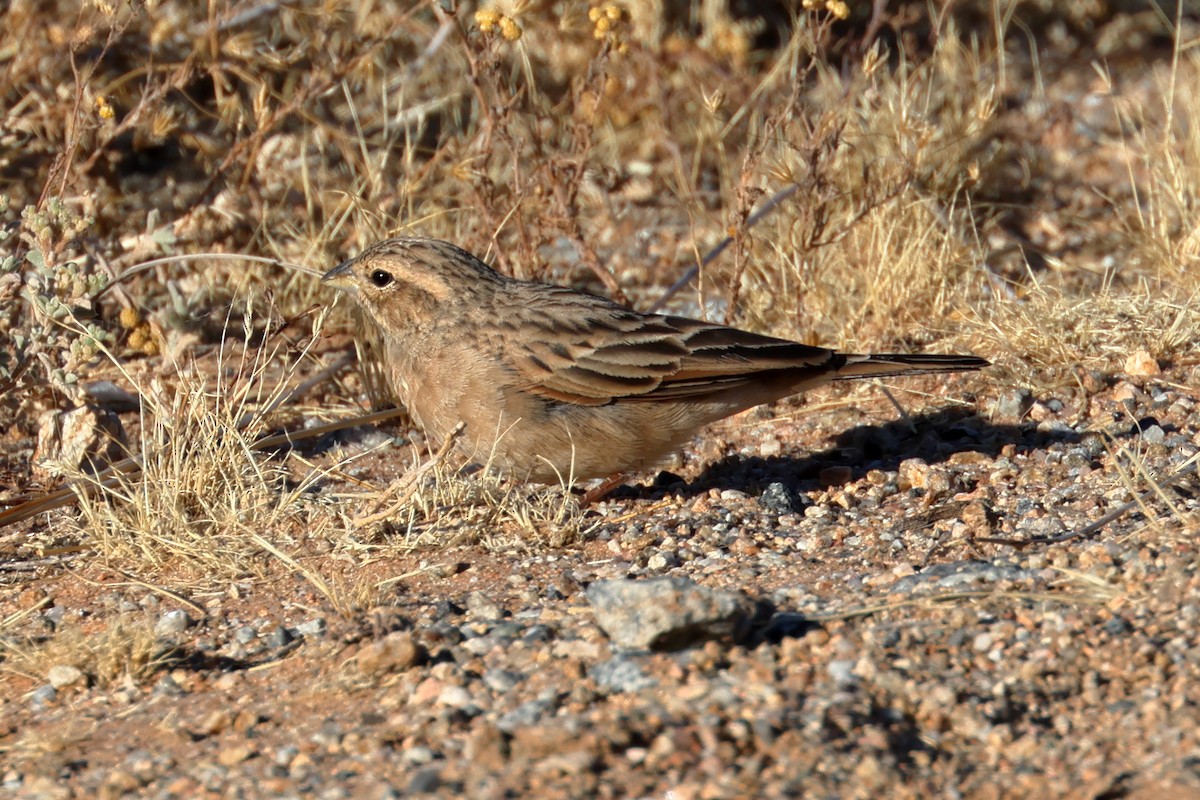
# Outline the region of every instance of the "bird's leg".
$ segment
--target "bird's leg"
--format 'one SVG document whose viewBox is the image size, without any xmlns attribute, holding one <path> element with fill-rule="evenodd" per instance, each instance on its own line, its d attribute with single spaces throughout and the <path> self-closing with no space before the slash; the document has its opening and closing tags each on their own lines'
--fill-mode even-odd
<svg viewBox="0 0 1200 800">
<path fill-rule="evenodd" d="M 614 490 L 625 482 L 626 473 L 617 473 L 604 479 L 594 487 L 583 492 L 579 502 L 581 507 L 587 507 L 603 499 Z"/>
</svg>

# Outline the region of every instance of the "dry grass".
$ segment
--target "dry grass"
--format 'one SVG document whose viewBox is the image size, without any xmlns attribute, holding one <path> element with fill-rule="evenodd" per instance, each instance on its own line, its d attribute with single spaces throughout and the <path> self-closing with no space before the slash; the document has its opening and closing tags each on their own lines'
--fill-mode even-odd
<svg viewBox="0 0 1200 800">
<path fill-rule="evenodd" d="M 66 627 L 40 642 L 22 644 L 8 637 L 0 645 L 0 652 L 4 657 L 0 671 L 31 677 L 44 682 L 49 671 L 56 666 L 74 667 L 82 672 L 89 684 L 110 687 L 126 680 L 143 683 L 174 659 L 173 648 L 155 635 L 153 620 L 145 616 L 125 615 L 110 619 L 101 631 L 88 633 L 77 627 Z"/>
<path fill-rule="evenodd" d="M 1183 357 L 1200 347 L 1200 325 L 1195 312 L 1197 297 L 1176 301 L 1146 290 L 1140 293 L 1116 291 L 1107 286 L 1093 296 L 1068 296 L 1061 290 L 1033 283 L 1021 295 L 974 309 L 968 319 L 972 337 L 993 355 L 996 365 L 1014 381 L 1033 381 L 1049 386 L 1072 383 L 1075 367 L 1110 372 L 1120 371 L 1127 357 L 1142 349 L 1165 363 Z"/>
<path fill-rule="evenodd" d="M 180 576 L 228 579 L 263 572 L 263 549 L 255 538 L 263 534 L 292 541 L 333 537 L 333 515 L 313 498 L 315 485 L 326 473 L 301 462 L 258 452 L 254 441 L 266 433 L 274 412 L 295 380 L 322 323 L 319 317 L 306 341 L 290 354 L 284 337 L 272 336 L 252 345 L 256 318 L 252 303 L 243 321 L 242 338 L 228 338 L 203 361 L 188 355 L 172 365 L 173 378 L 135 382 L 143 401 L 140 442 L 141 470 L 95 492 L 81 493 L 78 535 L 83 542 L 94 545 L 108 562 L 135 569 L 160 572 L 168 566 Z"/>
</svg>

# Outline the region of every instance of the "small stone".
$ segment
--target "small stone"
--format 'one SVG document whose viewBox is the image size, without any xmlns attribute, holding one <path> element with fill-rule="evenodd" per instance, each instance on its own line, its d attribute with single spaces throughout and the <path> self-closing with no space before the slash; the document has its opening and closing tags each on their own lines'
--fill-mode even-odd
<svg viewBox="0 0 1200 800">
<path fill-rule="evenodd" d="M 464 687 L 458 686 L 447 686 L 440 693 L 437 700 L 438 704 L 447 707 L 461 709 L 465 709 L 473 703 L 470 693 Z"/>
<path fill-rule="evenodd" d="M 971 502 L 964 506 L 961 512 L 961 519 L 967 526 L 973 536 L 978 537 L 985 537 L 993 535 L 994 513 L 990 507 L 982 501 L 977 500 Z"/>
<path fill-rule="evenodd" d="M 31 704 L 36 708 L 40 708 L 54 701 L 57 697 L 57 691 L 53 685 L 45 684 L 32 692 L 30 696 Z"/>
<path fill-rule="evenodd" d="M 804 506 L 804 502 L 800 495 L 792 488 L 781 482 L 776 481 L 769 484 L 758 499 L 760 506 L 766 511 L 777 514 L 787 514 L 798 513 Z"/>
<path fill-rule="evenodd" d="M 1080 444 L 1091 458 L 1097 458 L 1103 455 L 1107 452 L 1106 441 L 1103 435 L 1097 432 L 1092 431 L 1083 434 L 1080 438 Z"/>
<path fill-rule="evenodd" d="M 950 475 L 943 467 L 932 467 L 923 460 L 918 458 L 910 458 L 900 463 L 898 470 L 899 475 L 898 482 L 901 490 L 916 489 L 925 491 L 930 500 L 949 494 L 951 487 Z"/>
<path fill-rule="evenodd" d="M 316 638 L 324 635 L 327 629 L 326 621 L 322 618 L 316 618 L 306 621 L 297 626 L 295 630 L 298 635 L 312 638 Z"/>
<path fill-rule="evenodd" d="M 61 689 L 78 684 L 85 680 L 85 674 L 75 666 L 71 665 L 60 664 L 52 666 L 47 672 L 46 677 L 50 685 L 56 689 Z"/>
<path fill-rule="evenodd" d="M 421 766 L 429 763 L 434 760 L 435 754 L 431 748 L 419 745 L 415 745 L 402 751 L 401 756 L 402 760 L 408 764 L 415 766 Z"/>
<path fill-rule="evenodd" d="M 680 562 L 678 556 L 673 553 L 659 551 L 649 557 L 646 565 L 648 570 L 658 572 L 664 571 L 679 565 Z"/>
<path fill-rule="evenodd" d="M 1134 386 L 1128 382 L 1122 381 L 1113 389 L 1112 399 L 1118 403 L 1132 403 L 1137 402 L 1138 398 L 1141 397 L 1141 392 Z"/>
<path fill-rule="evenodd" d="M 922 458 L 910 458 L 901 462 L 898 468 L 898 482 L 901 489 L 906 491 L 913 488 L 920 489 L 926 488 L 930 467 Z"/>
<path fill-rule="evenodd" d="M 592 666 L 587 672 L 601 690 L 612 693 L 633 692 L 657 686 L 657 681 L 646 675 L 639 663 L 629 656 L 621 655 Z"/>
<path fill-rule="evenodd" d="M 1020 388 L 1004 394 L 997 400 L 993 408 L 993 414 L 998 418 L 1010 421 L 1019 421 L 1026 413 L 1033 404 L 1033 393 L 1027 388 Z"/>
<path fill-rule="evenodd" d="M 419 771 L 412 777 L 407 787 L 407 795 L 427 794 L 435 792 L 440 787 L 441 781 L 440 769 L 431 767 L 426 769 Z"/>
<path fill-rule="evenodd" d="M 229 710 L 225 709 L 219 709 L 208 714 L 200 723 L 193 733 L 200 738 L 209 737 L 222 733 L 231 727 L 233 723 L 233 716 Z"/>
<path fill-rule="evenodd" d="M 252 746 L 248 744 L 240 744 L 222 749 L 217 755 L 217 761 L 222 765 L 228 767 L 232 767 L 245 761 L 257 754 L 257 750 Z"/>
<path fill-rule="evenodd" d="M 101 797 L 119 798 L 134 792 L 141 788 L 141 782 L 133 775 L 126 770 L 116 769 L 107 774 L 100 792 Z"/>
<path fill-rule="evenodd" d="M 156 623 L 154 630 L 156 636 L 167 638 L 173 637 L 183 632 L 191 625 L 192 621 L 185 611 L 179 610 L 173 610 L 163 614 Z"/>
<path fill-rule="evenodd" d="M 269 648 L 281 648 L 289 644 L 295 638 L 291 631 L 281 625 L 277 625 L 265 636 L 265 640 Z"/>
<path fill-rule="evenodd" d="M 1142 431 L 1142 439 L 1148 444 L 1163 444 L 1166 438 L 1164 429 L 1159 425 L 1155 424 L 1147 427 Z"/>
<path fill-rule="evenodd" d="M 510 734 L 519 729 L 533 725 L 554 708 L 555 704 L 553 699 L 549 697 L 540 697 L 521 704 L 512 710 L 502 715 L 496 723 L 496 727 L 503 732 Z"/>
<path fill-rule="evenodd" d="M 277 749 L 272 758 L 275 764 L 286 767 L 291 764 L 300 752 L 298 747 L 294 745 L 284 745 Z"/>
<path fill-rule="evenodd" d="M 595 613 L 597 622 L 615 644 L 626 649 L 679 649 L 700 640 L 716 638 L 740 638 L 753 613 L 753 604 L 744 595 L 709 589 L 683 577 L 666 577 L 644 580 L 621 580 L 597 581 L 588 587 L 586 595 Z"/>
<path fill-rule="evenodd" d="M 759 447 L 759 456 L 765 458 L 771 458 L 779 456 L 782 452 L 782 444 L 777 437 L 771 436 L 762 441 Z"/>
<path fill-rule="evenodd" d="M 1035 422 L 1044 422 L 1052 417 L 1053 413 L 1047 405 L 1040 402 L 1034 402 L 1030 407 L 1028 411 L 1028 417 Z"/>
<path fill-rule="evenodd" d="M 1157 360 L 1147 350 L 1138 350 L 1128 356 L 1124 364 L 1124 372 L 1132 376 L 1147 377 L 1159 374 L 1161 369 Z"/>
<path fill-rule="evenodd" d="M 499 693 L 505 693 L 511 690 L 524 680 L 524 675 L 515 671 L 499 669 L 490 669 L 484 673 L 483 678 L 484 684 L 493 691 Z"/>
<path fill-rule="evenodd" d="M 139 398 L 110 381 L 95 381 L 85 386 L 85 391 L 89 399 L 96 405 L 117 413 L 129 412 L 138 410 L 140 406 Z"/>
<path fill-rule="evenodd" d="M 182 696 L 185 692 L 176 680 L 169 675 L 163 675 L 155 684 L 153 690 L 154 697 L 175 697 Z"/>
<path fill-rule="evenodd" d="M 380 675 L 407 670 L 419 663 L 424 657 L 423 648 L 414 642 L 412 635 L 407 632 L 397 632 L 389 634 L 381 640 L 370 642 L 361 649 L 356 658 L 360 670 L 367 675 Z"/>
<path fill-rule="evenodd" d="M 503 616 L 503 612 L 499 605 L 486 594 L 480 591 L 474 591 L 469 594 L 466 599 L 467 610 L 473 618 L 481 620 L 500 620 Z"/>
<path fill-rule="evenodd" d="M 858 677 L 854 674 L 855 665 L 855 661 L 847 659 L 840 659 L 828 662 L 826 666 L 826 672 L 835 683 L 841 688 L 846 688 L 854 686 L 858 681 Z"/>
</svg>

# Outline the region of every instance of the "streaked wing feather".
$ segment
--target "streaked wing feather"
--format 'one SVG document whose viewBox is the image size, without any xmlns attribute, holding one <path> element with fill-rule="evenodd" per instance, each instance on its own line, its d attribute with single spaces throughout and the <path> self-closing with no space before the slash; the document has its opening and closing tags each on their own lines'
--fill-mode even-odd
<svg viewBox="0 0 1200 800">
<path fill-rule="evenodd" d="M 749 384 L 766 372 L 811 366 L 816 372 L 834 368 L 832 351 L 685 318 L 641 315 L 603 302 L 587 306 L 588 326 L 557 325 L 553 312 L 579 314 L 579 308 L 557 309 L 547 306 L 523 321 L 539 323 L 546 330 L 541 338 L 523 343 L 523 353 L 512 362 L 525 390 L 556 401 L 586 405 L 601 405 L 617 401 L 645 401 L 699 397 Z"/>
</svg>

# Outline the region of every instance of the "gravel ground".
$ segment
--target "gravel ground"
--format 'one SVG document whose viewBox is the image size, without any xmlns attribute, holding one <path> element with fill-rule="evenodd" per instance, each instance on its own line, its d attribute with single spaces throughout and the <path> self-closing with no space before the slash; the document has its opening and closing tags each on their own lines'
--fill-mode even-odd
<svg viewBox="0 0 1200 800">
<path fill-rule="evenodd" d="M 148 679 L 97 686 L 67 663 L 40 679 L 11 674 L 0 683 L 0 792 L 17 797 L 232 797 L 379 798 L 421 795 L 576 797 L 1200 797 L 1199 580 L 1196 575 L 1197 483 L 1193 475 L 1157 492 L 1144 480 L 1197 464 L 1196 371 L 1178 368 L 1151 375 L 1086 376 L 1071 396 L 1039 396 L 1025 389 L 978 399 L 981 414 L 932 408 L 901 421 L 879 398 L 815 415 L 787 403 L 713 427 L 678 466 L 646 486 L 626 487 L 591 511 L 582 542 L 530 554 L 471 546 L 388 558 L 362 567 L 373 575 L 400 575 L 390 602 L 360 614 L 338 615 L 296 574 L 190 599 L 203 614 L 86 563 L 30 575 L 6 571 L 5 608 L 42 607 L 11 630 L 28 635 L 133 609 L 149 615 L 166 664 Z M 1131 488 L 1145 500 L 1094 531 L 1086 527 L 1132 499 Z M 982 377 L 947 382 L 944 397 L 963 397 Z"/>
</svg>

